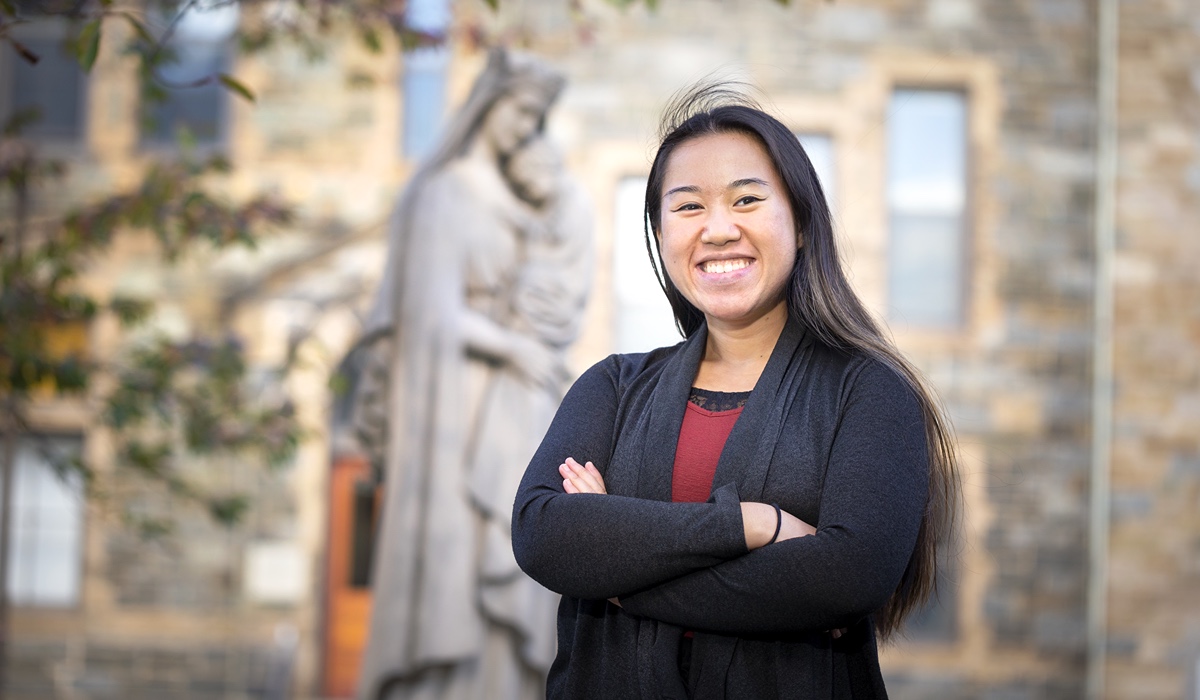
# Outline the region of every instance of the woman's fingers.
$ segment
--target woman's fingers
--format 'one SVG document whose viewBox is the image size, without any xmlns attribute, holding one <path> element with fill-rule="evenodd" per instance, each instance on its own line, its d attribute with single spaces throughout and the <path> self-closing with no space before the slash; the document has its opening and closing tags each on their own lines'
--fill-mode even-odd
<svg viewBox="0 0 1200 700">
<path fill-rule="evenodd" d="M 591 462 L 581 466 L 574 458 L 569 457 L 559 468 L 560 475 L 564 478 L 564 490 L 568 493 L 585 493 L 606 494 L 606 489 L 602 477 L 599 472 Z"/>
</svg>

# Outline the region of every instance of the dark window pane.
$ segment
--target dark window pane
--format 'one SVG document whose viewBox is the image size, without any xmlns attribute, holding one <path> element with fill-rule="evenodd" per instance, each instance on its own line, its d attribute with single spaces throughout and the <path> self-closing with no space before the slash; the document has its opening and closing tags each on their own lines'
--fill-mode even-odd
<svg viewBox="0 0 1200 700">
<path fill-rule="evenodd" d="M 173 32 L 165 48 L 170 61 L 156 69 L 157 86 L 166 91 L 166 100 L 148 99 L 143 106 L 143 143 L 152 146 L 172 145 L 182 129 L 188 131 L 198 144 L 211 145 L 223 138 L 227 91 L 217 80 L 218 74 L 230 72 L 232 39 L 239 23 L 240 3 L 204 0 L 196 3 L 166 3 L 158 7 L 151 22 L 162 30 L 173 24 Z"/>
<path fill-rule="evenodd" d="M 31 64 L 11 51 L 7 58 L 12 68 L 12 92 L 8 101 L 8 116 L 31 109 L 37 109 L 40 117 L 24 129 L 24 135 L 41 140 L 79 141 L 83 134 L 83 106 L 82 95 L 85 75 L 74 58 L 64 50 L 61 40 L 49 38 L 19 38 L 21 42 L 40 58 L 38 64 Z"/>
<path fill-rule="evenodd" d="M 370 584 L 370 574 L 375 542 L 377 487 L 372 482 L 360 482 L 355 485 L 352 508 L 352 532 L 350 577 L 349 586 L 357 588 L 367 588 Z"/>
<path fill-rule="evenodd" d="M 199 144 L 211 144 L 221 140 L 226 97 L 226 90 L 215 80 L 218 74 L 228 72 L 228 45 L 196 42 L 181 43 L 171 46 L 177 60 L 159 69 L 159 76 L 166 85 L 167 98 L 162 101 L 149 101 L 144 108 L 145 127 L 142 139 L 147 145 L 169 145 L 174 143 L 180 131 L 186 128 Z M 207 78 L 211 79 L 207 84 L 191 87 L 187 86 Z"/>
</svg>

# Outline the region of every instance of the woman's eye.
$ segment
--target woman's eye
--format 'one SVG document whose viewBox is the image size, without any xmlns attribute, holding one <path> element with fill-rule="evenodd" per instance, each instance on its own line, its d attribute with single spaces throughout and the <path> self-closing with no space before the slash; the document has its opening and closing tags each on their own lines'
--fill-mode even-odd
<svg viewBox="0 0 1200 700">
<path fill-rule="evenodd" d="M 762 199 L 758 197 L 750 195 L 745 195 L 738 199 L 735 203 L 735 205 L 741 205 L 743 206 L 752 204 L 756 202 L 762 201 Z"/>
<path fill-rule="evenodd" d="M 699 210 L 700 206 L 695 203 L 686 203 L 681 205 L 673 210 L 677 212 L 682 211 L 692 211 Z"/>
</svg>

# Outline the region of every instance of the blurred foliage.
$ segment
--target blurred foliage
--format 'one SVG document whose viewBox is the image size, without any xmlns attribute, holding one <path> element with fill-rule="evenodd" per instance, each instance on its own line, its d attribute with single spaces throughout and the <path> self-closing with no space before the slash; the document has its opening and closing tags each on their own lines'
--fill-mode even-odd
<svg viewBox="0 0 1200 700">
<path fill-rule="evenodd" d="M 14 214 L 0 225 L 0 399 L 9 436 L 33 432 L 26 415 L 31 402 L 57 395 L 81 395 L 90 406 L 99 402 L 98 419 L 115 437 L 120 477 L 133 475 L 203 508 L 221 524 L 234 525 L 250 505 L 246 494 L 210 491 L 185 478 L 187 461 L 219 454 L 233 464 L 279 467 L 290 460 L 302 434 L 282 385 L 286 367 L 276 368 L 266 390 L 254 390 L 241 346 L 234 339 L 173 341 L 158 337 L 133 343 L 113 363 L 101 364 L 89 358 L 86 329 L 96 318 L 108 314 L 127 330 L 140 327 L 154 314 L 155 300 L 118 295 L 105 298 L 91 293 L 80 283 L 90 264 L 100 261 L 119 235 L 153 235 L 166 265 L 173 264 L 191 248 L 253 247 L 261 234 L 292 222 L 291 210 L 264 197 L 237 204 L 226 203 L 209 191 L 209 181 L 229 171 L 228 163 L 216 156 L 199 161 L 186 155 L 174 162 L 149 165 L 139 185 L 128 192 L 112 195 L 49 220 L 30 218 L 28 203 L 35 189 L 63 171 L 33 157 L 31 147 L 9 130 L 0 142 L 0 184 Z M 87 485 L 96 484 L 97 473 L 84 461 L 57 466 L 79 472 Z M 113 389 L 95 391 L 98 377 L 111 377 Z M 144 531 L 165 531 L 170 526 L 161 522 L 140 528 Z M 76 328 L 81 341 L 65 342 Z"/>
<path fill-rule="evenodd" d="M 185 135 L 177 157 L 148 165 L 136 186 L 67 211 L 51 213 L 37 210 L 38 195 L 60 185 L 65 165 L 39 156 L 35 143 L 20 136 L 40 115 L 29 109 L 10 116 L 0 134 L 0 346 L 0 426 L 6 439 L 37 434 L 28 416 L 33 404 L 55 397 L 78 396 L 113 437 L 117 457 L 113 473 L 100 473 L 84 460 L 60 458 L 51 465 L 65 477 L 78 473 L 93 495 L 117 492 L 99 481 L 136 479 L 143 485 L 199 507 L 224 526 L 236 524 L 251 505 L 247 494 L 210 486 L 214 479 L 196 478 L 194 465 L 219 461 L 232 467 L 277 468 L 289 462 L 303 434 L 282 384 L 287 367 L 275 368 L 265 377 L 247 367 L 242 346 L 232 338 L 171 340 L 155 336 L 146 324 L 155 312 L 155 299 L 123 295 L 101 296 L 82 283 L 91 266 L 101 261 L 120 236 L 153 236 L 167 266 L 199 247 L 215 250 L 238 246 L 253 247 L 262 235 L 293 222 L 291 209 L 265 196 L 233 204 L 214 194 L 212 187 L 230 172 L 230 164 L 219 154 L 198 158 Z M 133 27 L 129 53 L 142 58 L 143 97 L 162 100 L 166 92 L 157 83 L 156 68 L 173 57 L 164 48 L 177 18 L 195 2 L 172 6 L 176 19 L 156 36 L 144 18 L 154 7 L 120 5 L 112 0 L 25 2 L 0 0 L 0 39 L 35 66 L 39 58 L 10 31 L 26 22 L 67 21 L 67 47 L 85 71 L 93 68 L 109 26 L 116 21 Z M 88 352 L 88 334 L 93 322 L 107 315 L 127 330 L 126 347 L 112 362 L 98 363 Z M 163 534 L 172 528 L 169 519 L 136 516 L 123 514 L 145 534 Z M 209 78 L 250 99 L 253 94 L 231 75 Z"/>
</svg>

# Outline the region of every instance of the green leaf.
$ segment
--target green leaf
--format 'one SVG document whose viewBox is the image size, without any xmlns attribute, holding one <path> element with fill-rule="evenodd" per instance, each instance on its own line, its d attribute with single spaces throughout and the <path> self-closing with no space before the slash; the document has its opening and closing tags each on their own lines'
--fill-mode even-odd
<svg viewBox="0 0 1200 700">
<path fill-rule="evenodd" d="M 53 374 L 56 387 L 60 392 L 77 392 L 87 388 L 88 374 L 86 367 L 76 358 L 72 357 L 53 366 Z"/>
<path fill-rule="evenodd" d="M 491 10 L 498 11 L 499 7 L 499 0 L 484 0 Z"/>
<path fill-rule="evenodd" d="M 77 56 L 80 67 L 86 72 L 90 72 L 97 58 L 101 35 L 101 19 L 95 19 L 84 25 L 77 39 Z"/>
<path fill-rule="evenodd" d="M 372 27 L 364 27 L 361 32 L 361 38 L 364 44 L 372 54 L 380 54 L 382 51 L 382 43 L 378 32 Z"/>
<path fill-rule="evenodd" d="M 221 84 L 231 91 L 235 92 L 243 98 L 250 102 L 255 102 L 256 98 L 253 92 L 241 82 L 229 75 L 222 73 L 217 77 Z"/>
<path fill-rule="evenodd" d="M 109 308 L 118 318 L 122 324 L 127 326 L 141 322 L 148 316 L 153 309 L 153 302 L 125 297 L 115 297 L 109 304 Z"/>
<path fill-rule="evenodd" d="M 228 527 L 235 525 L 239 522 L 249 506 L 249 499 L 242 494 L 222 497 L 215 497 L 210 500 L 208 505 L 211 516 L 220 523 Z"/>
</svg>

